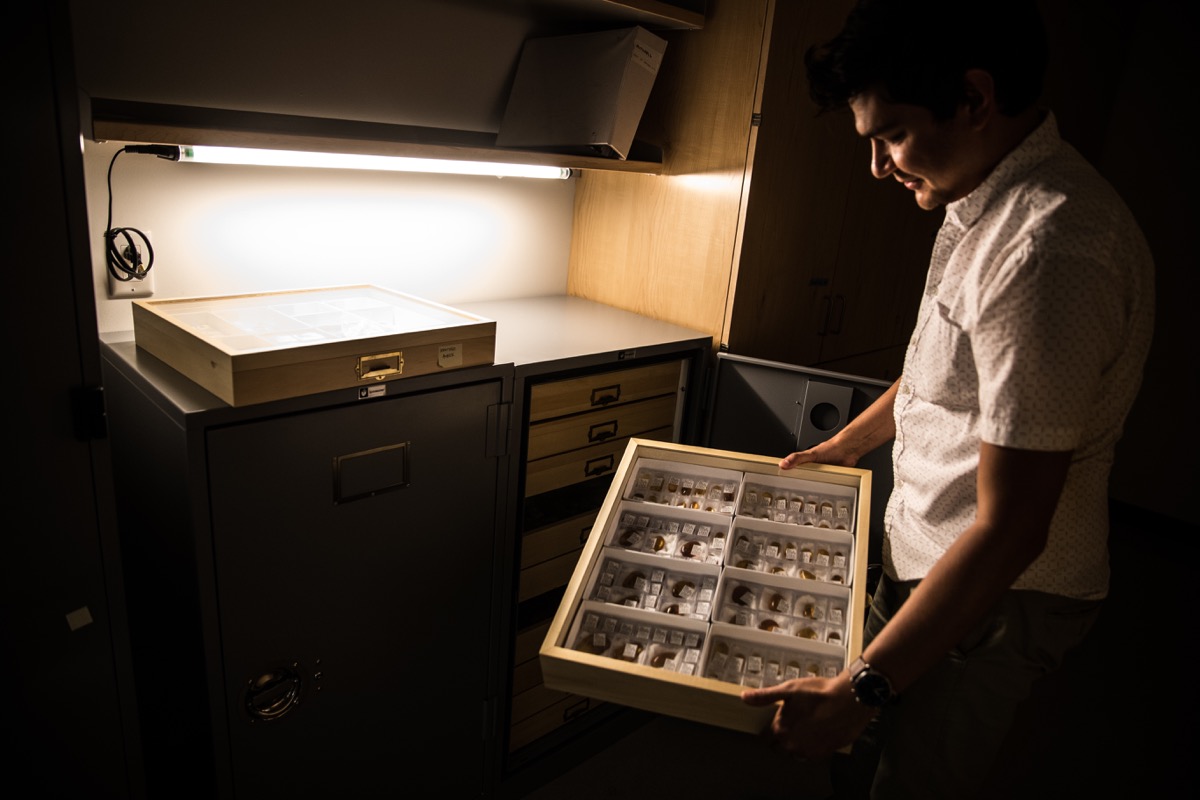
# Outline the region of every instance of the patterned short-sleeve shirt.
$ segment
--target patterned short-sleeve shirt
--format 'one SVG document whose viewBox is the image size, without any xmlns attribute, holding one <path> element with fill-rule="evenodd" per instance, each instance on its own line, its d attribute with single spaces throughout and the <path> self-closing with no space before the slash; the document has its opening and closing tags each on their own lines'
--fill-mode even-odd
<svg viewBox="0 0 1200 800">
<path fill-rule="evenodd" d="M 980 442 L 1018 449 L 1074 452 L 1066 485 L 1052 521 L 1048 546 L 1014 586 L 1081 598 L 1100 598 L 1108 592 L 1107 488 L 1114 447 L 1139 386 L 1153 328 L 1153 263 L 1140 229 L 1114 190 L 1060 135 L 1050 114 L 970 195 L 949 204 L 931 256 L 930 271 L 895 402 L 894 491 L 887 508 L 884 559 L 888 574 L 900 580 L 922 578 L 975 517 L 978 457 Z"/>
</svg>

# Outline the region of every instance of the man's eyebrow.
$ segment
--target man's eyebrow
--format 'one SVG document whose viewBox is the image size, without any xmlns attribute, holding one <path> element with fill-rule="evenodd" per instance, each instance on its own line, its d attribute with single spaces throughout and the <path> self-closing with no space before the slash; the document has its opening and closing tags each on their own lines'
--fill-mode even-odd
<svg viewBox="0 0 1200 800">
<path fill-rule="evenodd" d="M 866 131 L 860 133 L 860 136 L 867 139 L 880 138 L 885 134 L 897 128 L 899 124 L 889 119 L 877 124 Z"/>
</svg>

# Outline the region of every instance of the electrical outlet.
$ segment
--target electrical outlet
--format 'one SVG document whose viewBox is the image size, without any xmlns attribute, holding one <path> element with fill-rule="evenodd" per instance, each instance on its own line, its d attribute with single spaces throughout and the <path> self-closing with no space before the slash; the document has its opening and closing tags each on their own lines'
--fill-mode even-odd
<svg viewBox="0 0 1200 800">
<path fill-rule="evenodd" d="M 150 269 L 142 278 L 136 278 L 126 281 L 117 280 L 110 271 L 107 275 L 108 283 L 108 298 L 113 299 L 125 299 L 142 298 L 152 296 L 154 291 L 154 269 Z M 133 236 L 134 243 L 139 259 L 145 257 L 144 252 L 145 244 L 137 235 Z M 145 231 L 146 238 L 151 239 L 150 231 Z M 127 255 L 126 260 L 131 263 L 135 261 Z"/>
</svg>

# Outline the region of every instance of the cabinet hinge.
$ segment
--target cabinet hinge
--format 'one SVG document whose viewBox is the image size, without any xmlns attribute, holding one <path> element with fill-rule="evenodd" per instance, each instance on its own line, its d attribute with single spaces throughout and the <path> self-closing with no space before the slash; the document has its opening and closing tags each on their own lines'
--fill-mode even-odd
<svg viewBox="0 0 1200 800">
<path fill-rule="evenodd" d="M 500 403 L 488 406 L 486 457 L 506 457 L 509 452 L 508 444 L 510 432 L 511 403 Z"/>
<path fill-rule="evenodd" d="M 80 441 L 88 441 L 107 438 L 107 421 L 105 400 L 102 386 L 92 386 L 73 389 L 71 400 L 75 434 Z"/>
<path fill-rule="evenodd" d="M 761 126 L 762 117 L 761 113 L 753 113 L 751 119 L 751 126 L 756 127 Z"/>
</svg>

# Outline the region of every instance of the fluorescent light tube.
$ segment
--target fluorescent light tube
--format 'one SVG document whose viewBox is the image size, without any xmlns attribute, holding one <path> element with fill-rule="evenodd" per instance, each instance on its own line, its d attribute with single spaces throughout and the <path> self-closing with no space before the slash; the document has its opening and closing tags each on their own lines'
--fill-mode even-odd
<svg viewBox="0 0 1200 800">
<path fill-rule="evenodd" d="M 556 179 L 564 179 L 570 176 L 570 169 L 550 166 L 430 159 L 405 157 L 207 146 L 180 146 L 180 161 L 242 165 L 333 168 L 477 175 L 504 177 L 522 177 Z"/>
</svg>

